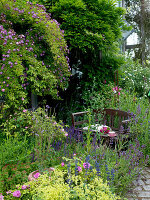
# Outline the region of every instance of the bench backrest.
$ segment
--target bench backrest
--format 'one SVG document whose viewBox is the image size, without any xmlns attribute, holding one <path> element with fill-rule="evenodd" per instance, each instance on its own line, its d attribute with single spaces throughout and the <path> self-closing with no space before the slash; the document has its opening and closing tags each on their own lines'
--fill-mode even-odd
<svg viewBox="0 0 150 200">
<path fill-rule="evenodd" d="M 100 110 L 93 110 L 95 120 L 97 119 L 101 125 L 102 124 L 109 126 L 110 128 L 115 131 L 119 131 L 123 121 L 129 119 L 130 115 L 129 113 L 124 111 L 112 109 L 106 109 L 106 107 L 103 111 L 99 109 Z M 88 123 L 88 117 L 86 117 L 86 119 L 83 117 L 89 113 L 88 111 L 85 111 L 83 112 L 72 113 L 72 124 L 74 127 L 78 127 L 83 124 Z M 103 117 L 99 117 L 100 114 Z M 99 121 L 98 118 L 101 118 Z M 97 123 L 96 121 L 95 123 Z"/>
<path fill-rule="evenodd" d="M 79 127 L 81 125 L 89 122 L 87 116 L 86 119 L 84 118 L 89 112 L 88 111 L 84 111 L 82 112 L 72 113 L 72 117 L 71 115 L 72 119 L 72 126 L 75 127 Z"/>
<path fill-rule="evenodd" d="M 103 113 L 104 113 L 103 123 L 107 125 L 113 129 L 111 130 L 118 131 L 119 131 L 123 121 L 129 119 L 130 115 L 129 113 L 124 111 L 112 109 L 104 109 Z"/>
</svg>

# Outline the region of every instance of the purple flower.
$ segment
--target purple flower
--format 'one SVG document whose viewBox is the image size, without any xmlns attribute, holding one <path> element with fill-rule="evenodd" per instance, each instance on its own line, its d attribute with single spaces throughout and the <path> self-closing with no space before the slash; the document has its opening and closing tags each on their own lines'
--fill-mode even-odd
<svg viewBox="0 0 150 200">
<path fill-rule="evenodd" d="M 22 188 L 20 188 L 24 190 L 28 188 L 28 186 L 26 185 L 22 185 Z"/>
<path fill-rule="evenodd" d="M 77 168 L 79 172 L 82 172 L 82 169 L 79 165 Z"/>
<path fill-rule="evenodd" d="M 2 72 L 0 72 L 0 75 L 4 73 Z"/>
<path fill-rule="evenodd" d="M 65 165 L 63 161 L 61 164 L 62 167 Z"/>
<path fill-rule="evenodd" d="M 83 163 L 84 170 L 85 169 L 89 169 L 90 168 L 90 164 L 87 162 L 85 163 Z"/>
<path fill-rule="evenodd" d="M 19 197 L 18 198 L 22 195 L 21 194 L 20 190 L 13 192 L 13 196 L 15 197 Z"/>
<path fill-rule="evenodd" d="M 13 65 L 13 63 L 9 61 L 8 64 Z"/>
</svg>

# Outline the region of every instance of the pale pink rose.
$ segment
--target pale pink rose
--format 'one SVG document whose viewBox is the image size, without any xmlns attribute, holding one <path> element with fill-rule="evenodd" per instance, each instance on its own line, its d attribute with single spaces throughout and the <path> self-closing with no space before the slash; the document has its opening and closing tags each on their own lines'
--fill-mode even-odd
<svg viewBox="0 0 150 200">
<path fill-rule="evenodd" d="M 4 200 L 4 196 L 0 193 L 0 200 Z"/>
<path fill-rule="evenodd" d="M 13 192 L 10 190 L 5 193 L 10 194 Z"/>
</svg>

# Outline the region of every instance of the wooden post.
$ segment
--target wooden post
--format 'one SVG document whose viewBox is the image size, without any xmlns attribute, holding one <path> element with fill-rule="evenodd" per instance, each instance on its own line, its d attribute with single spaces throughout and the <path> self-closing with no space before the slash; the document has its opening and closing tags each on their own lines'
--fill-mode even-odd
<svg viewBox="0 0 150 200">
<path fill-rule="evenodd" d="M 32 93 L 31 94 L 31 100 L 32 110 L 35 110 L 36 107 L 37 109 L 38 103 L 37 95 Z"/>
</svg>

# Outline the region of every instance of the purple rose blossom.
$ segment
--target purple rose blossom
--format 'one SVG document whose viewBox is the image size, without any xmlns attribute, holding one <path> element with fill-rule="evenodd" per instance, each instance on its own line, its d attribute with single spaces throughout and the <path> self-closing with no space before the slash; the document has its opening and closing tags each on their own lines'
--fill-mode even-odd
<svg viewBox="0 0 150 200">
<path fill-rule="evenodd" d="M 21 194 L 20 190 L 18 190 L 12 193 L 14 197 L 18 197 L 18 199 L 21 195 Z"/>
</svg>

